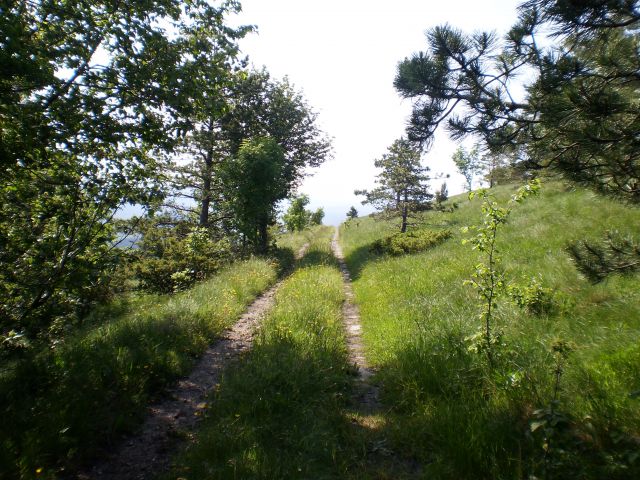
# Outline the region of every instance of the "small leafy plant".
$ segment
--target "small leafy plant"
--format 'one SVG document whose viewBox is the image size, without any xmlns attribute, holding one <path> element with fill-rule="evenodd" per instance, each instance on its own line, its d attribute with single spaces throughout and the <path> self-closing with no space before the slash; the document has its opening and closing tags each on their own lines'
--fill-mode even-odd
<svg viewBox="0 0 640 480">
<path fill-rule="evenodd" d="M 500 264 L 499 252 L 497 248 L 497 236 L 500 229 L 506 222 L 515 204 L 520 203 L 530 196 L 538 194 L 540 187 L 540 181 L 536 179 L 527 183 L 514 194 L 506 205 L 502 206 L 497 202 L 494 196 L 485 189 L 469 193 L 470 200 L 477 196 L 483 199 L 481 210 L 485 217 L 482 225 L 467 227 L 462 231 L 475 231 L 476 235 L 464 240 L 463 243 L 471 243 L 473 249 L 479 251 L 485 260 L 477 264 L 470 280 L 464 282 L 475 287 L 480 300 L 481 309 L 480 318 L 482 322 L 482 336 L 484 343 L 484 348 L 490 368 L 494 363 L 494 346 L 500 344 L 500 332 L 496 332 L 493 325 L 494 312 L 497 307 L 497 299 L 505 291 L 505 279 Z"/>
<path fill-rule="evenodd" d="M 562 456 L 564 452 L 560 445 L 560 437 L 567 431 L 571 424 L 571 417 L 560 410 L 559 396 L 561 389 L 561 381 L 567 359 L 575 347 L 572 343 L 561 340 L 552 343 L 551 350 L 554 360 L 552 397 L 547 407 L 534 411 L 529 426 L 530 431 L 534 438 L 538 438 L 543 452 L 542 470 L 543 478 L 550 478 L 553 471 L 562 466 Z"/>
<path fill-rule="evenodd" d="M 521 308 L 527 311 L 529 314 L 537 316 L 548 315 L 554 312 L 558 306 L 555 293 L 552 289 L 542 286 L 542 284 L 537 278 L 533 277 L 526 286 L 514 284 L 507 287 L 507 293 L 516 304 Z"/>
</svg>

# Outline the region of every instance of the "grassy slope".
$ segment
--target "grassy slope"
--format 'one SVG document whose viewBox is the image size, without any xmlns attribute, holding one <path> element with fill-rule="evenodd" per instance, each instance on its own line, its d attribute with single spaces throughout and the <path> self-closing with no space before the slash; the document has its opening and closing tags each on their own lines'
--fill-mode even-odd
<svg viewBox="0 0 640 480">
<path fill-rule="evenodd" d="M 500 302 L 497 319 L 508 346 L 499 374 L 512 382 L 496 380 L 494 371 L 489 382 L 483 359 L 469 352 L 466 337 L 476 332 L 479 326 L 476 291 L 463 284 L 480 260 L 477 253 L 461 243 L 460 227 L 481 223 L 480 202 L 457 198 L 460 207 L 451 213 L 428 212 L 422 219 L 425 227 L 434 229 L 451 228 L 455 237 L 426 253 L 393 258 L 369 254 L 369 244 L 394 230 L 394 225 L 363 218 L 357 226 L 342 227 L 341 233 L 348 264 L 354 275 L 356 297 L 360 306 L 369 360 L 378 368 L 385 383 L 385 400 L 392 409 L 395 447 L 419 459 L 436 478 L 519 478 L 525 473 L 572 471 L 572 475 L 626 477 L 636 445 L 629 439 L 640 433 L 640 401 L 628 396 L 640 387 L 640 278 L 636 277 L 614 277 L 599 285 L 590 285 L 577 272 L 563 249 L 569 240 L 588 238 L 599 239 L 606 228 L 640 236 L 640 212 L 582 190 L 568 191 L 560 184 L 544 185 L 542 195 L 517 206 L 497 241 L 509 279 L 522 284 L 534 276 L 557 293 L 558 311 L 551 316 L 533 317 L 505 299 Z M 572 433 L 556 443 L 571 454 L 562 454 L 559 448 L 544 456 L 541 439 L 527 434 L 534 409 L 547 406 L 552 394 L 552 358 L 548 348 L 557 337 L 575 342 L 578 348 L 570 357 L 562 381 L 561 408 L 572 420 Z M 495 189 L 498 199 L 506 199 L 513 191 L 513 186 Z M 589 458 L 584 469 L 576 457 Z"/>
<path fill-rule="evenodd" d="M 94 313 L 82 331 L 69 338 L 54 350 L 44 352 L 0 373 L 2 425 L 0 439 L 0 477 L 54 478 L 57 468 L 89 457 L 97 452 L 100 446 L 109 443 L 138 424 L 148 402 L 170 382 L 187 373 L 203 350 L 222 330 L 230 325 L 257 295 L 276 280 L 278 264 L 266 259 L 252 259 L 236 263 L 208 280 L 185 292 L 171 296 L 144 295 L 123 299 Z M 290 246 L 299 248 L 299 242 L 292 241 Z M 294 254 L 282 255 L 286 262 Z"/>
</svg>

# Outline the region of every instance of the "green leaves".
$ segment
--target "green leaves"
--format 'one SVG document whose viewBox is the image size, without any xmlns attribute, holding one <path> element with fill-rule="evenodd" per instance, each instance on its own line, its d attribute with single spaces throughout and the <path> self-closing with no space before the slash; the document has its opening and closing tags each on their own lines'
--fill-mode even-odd
<svg viewBox="0 0 640 480">
<path fill-rule="evenodd" d="M 275 221 L 275 210 L 276 202 L 284 198 L 288 192 L 288 187 L 284 173 L 285 167 L 285 154 L 283 148 L 278 145 L 274 138 L 266 137 L 261 137 L 255 139 L 244 141 L 241 146 L 237 157 L 225 165 L 224 176 L 224 183 L 232 194 L 230 201 L 235 215 L 238 220 L 238 227 L 253 246 L 264 252 L 268 247 L 267 227 Z"/>
<path fill-rule="evenodd" d="M 291 204 L 286 213 L 284 214 L 283 219 L 286 228 L 289 232 L 302 231 L 310 224 L 311 216 L 311 212 L 307 211 L 305 207 L 309 202 L 309 197 L 306 195 L 302 195 L 293 199 Z"/>
<path fill-rule="evenodd" d="M 151 206 L 163 195 L 159 167 L 163 158 L 174 149 L 180 136 L 174 132 L 191 128 L 187 115 L 194 105 L 219 96 L 219 85 L 237 50 L 236 40 L 246 33 L 246 28 L 233 29 L 224 25 L 224 15 L 240 8 L 237 2 L 225 2 L 217 8 L 202 0 L 189 1 L 188 15 L 182 14 L 182 4 L 166 0 L 150 0 L 142 2 L 9 2 L 0 15 L 1 48 L 0 105 L 0 155 L 4 165 L 0 177 L 0 335 L 12 330 L 23 332 L 30 338 L 50 336 L 49 325 L 74 323 L 92 303 L 107 295 L 110 274 L 120 255 L 114 247 L 113 216 L 128 203 Z M 159 26 L 168 23 L 175 27 L 171 35 Z"/>
<path fill-rule="evenodd" d="M 245 71 L 242 62 L 238 62 L 225 78 L 219 92 L 214 92 L 206 100 L 194 106 L 188 117 L 192 124 L 192 130 L 185 135 L 180 146 L 180 161 L 169 166 L 167 174 L 173 184 L 171 195 L 176 198 L 185 197 L 198 204 L 191 211 L 199 214 L 199 224 L 214 230 L 237 234 L 246 239 L 253 248 L 265 249 L 265 240 L 257 241 L 250 224 L 256 225 L 257 217 L 250 221 L 246 216 L 248 211 L 269 210 L 259 224 L 271 224 L 274 220 L 273 208 L 276 202 L 289 196 L 299 184 L 307 167 L 320 165 L 330 154 L 330 143 L 316 125 L 316 115 L 307 105 L 300 93 L 296 92 L 286 80 L 273 80 L 267 71 Z M 249 164 L 240 156 L 250 154 L 255 160 L 263 154 L 256 149 L 265 138 L 281 149 L 281 160 L 270 165 L 277 166 L 278 172 L 266 172 L 258 173 L 271 183 L 263 188 L 273 190 L 261 200 L 260 189 L 256 189 L 253 201 L 249 191 L 239 192 L 240 185 L 249 186 L 243 179 Z M 180 212 L 185 208 L 175 201 L 173 207 Z M 260 179 L 252 181 L 256 188 Z"/>
<path fill-rule="evenodd" d="M 497 245 L 497 237 L 500 227 L 506 223 L 514 204 L 522 202 L 527 197 L 537 194 L 540 188 L 540 182 L 536 179 L 521 187 L 505 206 L 501 206 L 489 191 L 484 189 L 469 193 L 470 200 L 477 196 L 483 199 L 481 209 L 484 216 L 482 225 L 468 227 L 467 231 L 471 230 L 477 233 L 473 236 L 466 239 L 462 243 L 470 243 L 473 249 L 477 250 L 484 256 L 484 261 L 475 265 L 471 278 L 464 283 L 474 286 L 478 294 L 480 301 L 481 312 L 480 317 L 484 325 L 483 329 L 484 347 L 490 366 L 493 367 L 494 355 L 494 347 L 500 332 L 496 334 L 494 324 L 494 312 L 498 305 L 497 300 L 505 291 L 506 280 L 501 268 Z"/>
<path fill-rule="evenodd" d="M 453 154 L 452 158 L 459 172 L 465 177 L 467 190 L 471 193 L 474 177 L 482 171 L 482 167 L 477 146 L 467 152 L 461 145 Z M 471 195 L 469 199 L 473 198 Z"/>
</svg>

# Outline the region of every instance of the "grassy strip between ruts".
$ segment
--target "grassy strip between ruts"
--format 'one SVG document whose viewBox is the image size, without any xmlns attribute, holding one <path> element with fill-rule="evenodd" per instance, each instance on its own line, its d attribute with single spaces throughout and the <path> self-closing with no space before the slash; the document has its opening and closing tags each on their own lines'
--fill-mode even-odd
<svg viewBox="0 0 640 480">
<path fill-rule="evenodd" d="M 218 334 L 233 323 L 252 300 L 276 280 L 279 265 L 272 260 L 256 258 L 236 263 L 189 290 L 172 296 L 143 296 L 124 298 L 95 312 L 83 330 L 55 348 L 14 364 L 0 373 L 0 410 L 2 417 L 0 444 L 0 478 L 56 478 L 68 467 L 93 456 L 123 433 L 135 427 L 141 419 L 146 405 L 169 383 L 178 377 L 187 374 L 197 358 Z M 281 255 L 287 261 L 293 254 Z"/>
<path fill-rule="evenodd" d="M 294 274 L 285 282 L 277 293 L 275 306 L 263 323 L 253 349 L 243 360 L 228 371 L 214 396 L 196 441 L 177 460 L 175 470 L 169 478 L 205 479 L 258 478 L 344 478 L 355 454 L 350 423 L 343 412 L 350 392 L 350 371 L 341 320 L 341 307 L 344 297 L 340 273 L 329 249 L 329 240 L 332 230 L 325 228 L 313 240 L 309 251 Z"/>
<path fill-rule="evenodd" d="M 393 231 L 395 224 L 364 218 L 342 230 L 343 246 L 354 280 L 354 288 L 362 319 L 364 340 L 369 361 L 377 368 L 384 386 L 383 400 L 390 412 L 387 422 L 392 448 L 419 459 L 425 476 L 438 479 L 481 478 L 640 478 L 640 397 L 640 278 L 615 276 L 598 285 L 592 285 L 579 275 L 564 248 L 574 239 L 599 239 L 607 228 L 638 237 L 639 210 L 579 189 L 568 189 L 560 184 L 543 185 L 542 195 L 516 207 L 497 240 L 508 282 L 546 288 L 552 309 L 536 313 L 522 309 L 506 297 L 500 298 L 496 312 L 496 327 L 504 332 L 495 367 L 488 368 L 485 355 L 474 352 L 473 336 L 480 327 L 478 299 L 473 287 L 463 285 L 481 259 L 468 245 L 462 245 L 460 227 L 481 223 L 480 202 L 457 197 L 458 207 L 446 212 L 428 212 L 421 218 L 422 228 L 452 230 L 454 238 L 424 253 L 395 257 L 377 255 L 369 251 L 372 243 Z M 576 345 L 562 366 L 557 401 L 553 403 L 557 354 L 550 348 L 559 339 Z M 514 192 L 512 185 L 493 189 L 501 202 Z"/>
</svg>

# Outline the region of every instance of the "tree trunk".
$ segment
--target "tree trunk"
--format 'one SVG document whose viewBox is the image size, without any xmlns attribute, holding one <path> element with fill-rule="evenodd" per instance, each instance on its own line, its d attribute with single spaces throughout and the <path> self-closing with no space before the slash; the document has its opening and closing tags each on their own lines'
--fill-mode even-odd
<svg viewBox="0 0 640 480">
<path fill-rule="evenodd" d="M 408 206 L 408 196 L 406 190 L 404 193 L 404 200 L 402 204 L 402 218 L 401 233 L 405 233 L 407 228 Z"/>
<path fill-rule="evenodd" d="M 260 220 L 258 228 L 258 243 L 257 248 L 259 253 L 267 253 L 268 249 L 268 226 L 266 220 Z"/>
<path fill-rule="evenodd" d="M 202 199 L 199 220 L 199 226 L 204 227 L 208 227 L 209 219 L 209 211 L 211 199 L 212 168 L 213 164 L 213 148 L 210 147 L 205 158 L 205 169 L 203 177 Z"/>
</svg>

